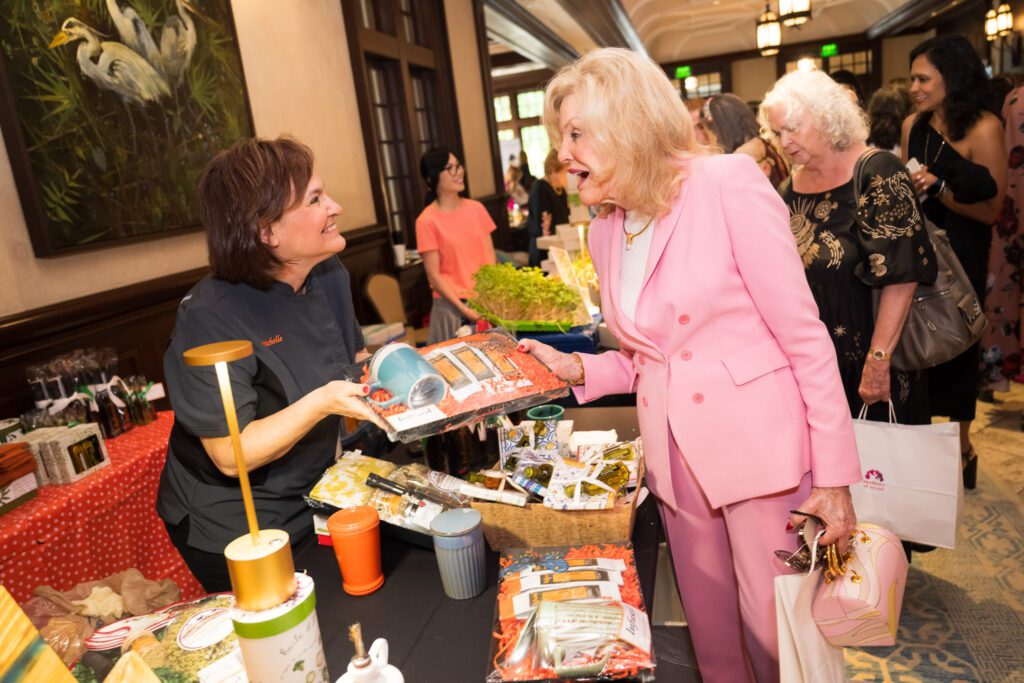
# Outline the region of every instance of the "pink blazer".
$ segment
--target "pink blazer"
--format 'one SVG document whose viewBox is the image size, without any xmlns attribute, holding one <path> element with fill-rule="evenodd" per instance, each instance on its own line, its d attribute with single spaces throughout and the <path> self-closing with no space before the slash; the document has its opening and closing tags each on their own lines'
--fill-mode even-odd
<svg viewBox="0 0 1024 683">
<path fill-rule="evenodd" d="M 609 394 L 635 392 L 651 491 L 667 505 L 676 508 L 669 464 L 668 439 L 673 437 L 713 508 L 794 488 L 810 470 L 814 486 L 841 486 L 860 480 L 860 468 L 849 411 L 829 334 L 820 319 L 789 226 L 788 209 L 753 160 L 744 154 L 694 157 L 670 212 L 656 223 L 634 324 L 620 312 L 620 288 L 624 211 L 592 221 L 588 243 L 600 282 L 603 315 L 623 350 L 583 356 L 586 383 L 575 390 L 581 403 Z"/>
</svg>

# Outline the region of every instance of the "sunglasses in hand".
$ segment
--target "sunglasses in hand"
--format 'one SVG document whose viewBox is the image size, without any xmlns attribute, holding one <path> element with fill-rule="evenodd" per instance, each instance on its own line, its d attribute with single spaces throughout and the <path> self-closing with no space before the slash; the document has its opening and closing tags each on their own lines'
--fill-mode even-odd
<svg viewBox="0 0 1024 683">
<path fill-rule="evenodd" d="M 794 553 L 787 550 L 775 550 L 775 556 L 791 568 L 801 573 L 807 573 L 812 568 L 812 547 L 815 548 L 816 559 L 813 563 L 815 567 L 823 566 L 827 556 L 827 546 L 819 545 L 818 542 L 826 530 L 822 519 L 814 515 L 797 510 L 792 510 L 792 514 L 798 514 L 806 517 L 806 522 L 797 529 L 799 547 Z"/>
</svg>

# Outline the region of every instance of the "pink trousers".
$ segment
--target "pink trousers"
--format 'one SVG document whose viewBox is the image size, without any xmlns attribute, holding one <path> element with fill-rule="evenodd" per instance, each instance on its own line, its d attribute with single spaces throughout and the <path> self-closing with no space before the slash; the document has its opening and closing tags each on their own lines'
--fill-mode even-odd
<svg viewBox="0 0 1024 683">
<path fill-rule="evenodd" d="M 798 488 L 712 510 L 683 456 L 670 435 L 670 456 L 677 512 L 659 504 L 665 532 L 671 551 L 681 597 L 702 678 L 705 683 L 775 682 L 779 680 L 778 648 L 773 577 L 792 571 L 774 556 L 776 549 L 796 550 L 797 537 L 785 531 L 790 510 L 797 508 L 811 493 L 811 476 L 807 473 Z"/>
</svg>

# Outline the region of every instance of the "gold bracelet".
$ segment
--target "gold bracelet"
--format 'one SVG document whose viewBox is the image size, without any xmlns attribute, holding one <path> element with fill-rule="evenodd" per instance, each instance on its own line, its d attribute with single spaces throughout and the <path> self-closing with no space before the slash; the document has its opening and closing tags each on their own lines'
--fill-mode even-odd
<svg viewBox="0 0 1024 683">
<path fill-rule="evenodd" d="M 576 359 L 575 360 L 579 368 L 579 377 L 575 380 L 569 382 L 571 386 L 579 386 L 585 383 L 585 367 L 579 354 L 577 353 L 567 354 Z"/>
</svg>

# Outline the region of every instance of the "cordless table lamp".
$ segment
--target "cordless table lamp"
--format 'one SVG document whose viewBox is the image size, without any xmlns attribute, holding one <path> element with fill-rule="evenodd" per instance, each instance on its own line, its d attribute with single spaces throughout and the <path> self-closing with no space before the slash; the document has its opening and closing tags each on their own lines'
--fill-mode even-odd
<svg viewBox="0 0 1024 683">
<path fill-rule="evenodd" d="M 296 593 L 297 587 L 289 536 L 286 531 L 275 529 L 259 529 L 241 443 L 237 417 L 228 371 L 227 363 L 253 355 L 253 347 L 251 341 L 235 340 L 205 345 L 184 351 L 183 358 L 187 366 L 214 366 L 220 390 L 235 460 L 249 532 L 228 544 L 224 551 L 237 607 L 243 610 L 256 611 L 265 610 L 283 603 Z"/>
</svg>

